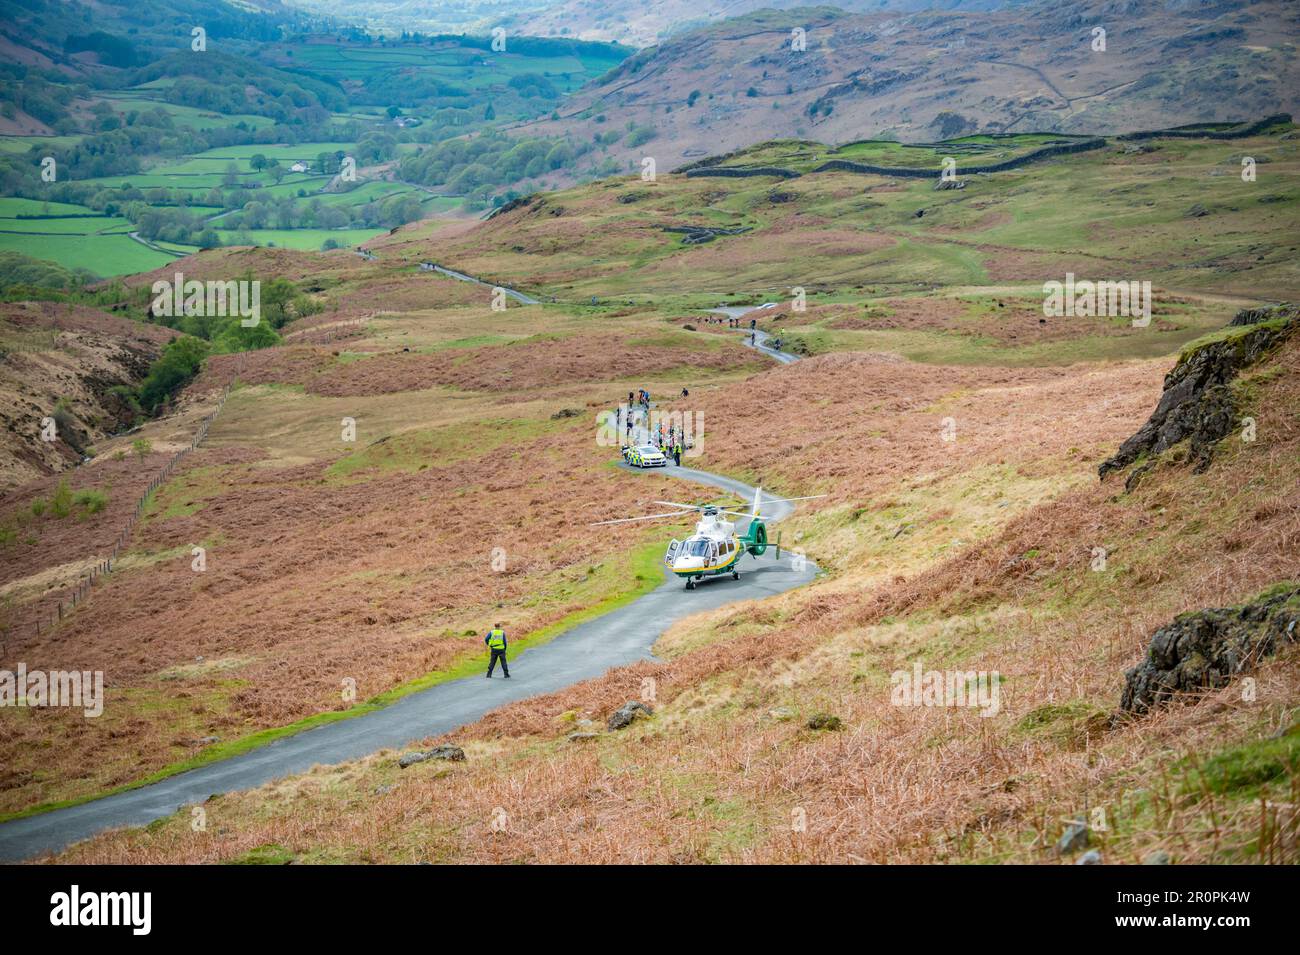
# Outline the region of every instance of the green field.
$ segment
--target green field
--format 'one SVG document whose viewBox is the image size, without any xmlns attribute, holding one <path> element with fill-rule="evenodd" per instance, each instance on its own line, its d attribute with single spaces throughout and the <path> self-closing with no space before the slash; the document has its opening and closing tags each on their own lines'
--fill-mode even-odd
<svg viewBox="0 0 1300 955">
<path fill-rule="evenodd" d="M 57 202 L 44 202 L 33 199 L 14 197 L 0 197 L 0 217 L 9 218 L 24 216 L 59 215 L 99 215 L 95 211 L 84 206 Z"/>
<path fill-rule="evenodd" d="M 290 230 L 263 229 L 259 230 L 242 230 L 237 234 L 241 238 L 246 235 L 251 238 L 256 245 L 271 246 L 311 251 L 320 250 L 326 240 L 333 239 L 342 247 L 351 248 L 388 231 L 383 229 L 294 229 Z"/>
<path fill-rule="evenodd" d="M 103 98 L 111 104 L 116 111 L 124 112 L 157 108 L 166 111 L 176 125 L 190 129 L 215 129 L 241 124 L 251 129 L 260 129 L 275 125 L 270 117 L 251 114 L 238 114 L 228 115 L 183 105 L 170 103 L 152 96 L 151 83 L 131 90 L 115 91 L 101 94 Z"/>
<path fill-rule="evenodd" d="M 172 261 L 173 257 L 150 249 L 124 234 L 90 236 L 78 235 L 44 236 L 0 233 L 0 249 L 19 253 L 36 258 L 50 260 L 69 268 L 86 270 L 97 276 L 105 278 L 151 270 Z"/>
<path fill-rule="evenodd" d="M 127 220 L 119 217 L 96 216 L 92 217 L 75 217 L 40 219 L 0 219 L 0 232 L 39 235 L 93 235 L 108 232 L 129 232 L 132 224 Z"/>
</svg>

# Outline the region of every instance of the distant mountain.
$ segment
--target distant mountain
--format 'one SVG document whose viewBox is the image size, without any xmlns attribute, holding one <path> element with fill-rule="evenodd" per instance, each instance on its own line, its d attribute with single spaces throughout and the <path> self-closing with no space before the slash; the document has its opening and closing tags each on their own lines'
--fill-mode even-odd
<svg viewBox="0 0 1300 955">
<path fill-rule="evenodd" d="M 783 136 L 833 143 L 868 138 L 928 141 L 981 132 L 1067 131 L 1104 133 L 1300 112 L 1300 85 L 1295 42 L 1300 33 L 1300 5 L 1284 0 L 1198 0 L 1165 4 L 1128 0 L 1055 0 L 1005 10 L 853 14 L 825 7 L 760 12 L 691 31 L 634 55 L 550 119 L 526 124 L 528 134 L 564 135 L 586 140 L 624 129 L 653 129 L 609 147 L 612 156 L 631 165 L 650 154 L 664 170 L 687 160 Z M 807 49 L 797 49 L 795 29 L 803 30 Z"/>
<path fill-rule="evenodd" d="M 590 40 L 613 40 L 635 46 L 643 47 L 700 27 L 765 9 L 781 10 L 808 6 L 805 0 L 655 0 L 649 3 L 631 4 L 618 0 L 559 0 L 539 9 L 512 17 L 503 25 L 521 34 L 568 36 Z M 1031 0 L 839 0 L 830 5 L 846 12 L 913 12 L 930 9 L 945 10 L 988 10 L 1020 5 Z M 526 7 L 537 5 L 525 0 Z"/>
<path fill-rule="evenodd" d="M 231 41 L 239 47 L 278 39 L 284 26 L 310 21 L 308 16 L 275 0 L 104 0 L 0 0 L 0 56 L 3 62 L 76 76 L 95 72 L 98 67 L 130 68 L 172 51 L 189 50 L 194 27 L 202 27 L 214 42 Z"/>
</svg>

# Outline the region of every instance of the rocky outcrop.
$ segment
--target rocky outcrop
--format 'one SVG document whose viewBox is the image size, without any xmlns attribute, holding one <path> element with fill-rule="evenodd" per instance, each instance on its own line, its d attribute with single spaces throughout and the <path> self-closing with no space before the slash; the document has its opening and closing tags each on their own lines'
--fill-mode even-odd
<svg viewBox="0 0 1300 955">
<path fill-rule="evenodd" d="M 683 243 L 687 245 L 698 245 L 712 241 L 720 236 L 732 236 L 751 231 L 751 227 L 744 226 L 731 228 L 720 228 L 700 226 L 664 226 L 663 231 L 683 235 Z"/>
<path fill-rule="evenodd" d="M 427 751 L 417 751 L 404 754 L 398 761 L 399 767 L 404 769 L 411 765 L 430 760 L 464 761 L 466 757 L 462 748 L 453 745 L 444 744 Z"/>
<path fill-rule="evenodd" d="M 1215 445 L 1237 427 L 1239 417 L 1230 383 L 1242 369 L 1259 362 L 1300 326 L 1300 305 L 1285 304 L 1239 312 L 1229 325 L 1247 328 L 1193 348 L 1184 354 L 1165 378 L 1163 395 L 1148 421 L 1099 467 L 1099 477 L 1127 468 L 1141 457 L 1161 453 L 1184 440 L 1189 441 L 1196 472 L 1209 467 Z"/>
<path fill-rule="evenodd" d="M 1300 641 L 1300 584 L 1288 583 L 1276 586 L 1255 599 L 1236 607 L 1203 610 L 1182 614 L 1153 634 L 1145 660 L 1126 672 L 1120 707 L 1125 712 L 1140 714 L 1173 698 L 1178 693 L 1218 688 L 1226 685 L 1234 675 L 1251 669 L 1285 643 Z"/>
<path fill-rule="evenodd" d="M 653 715 L 653 709 L 649 706 L 638 701 L 628 701 L 611 714 L 607 722 L 607 726 L 610 731 L 616 731 L 628 727 L 639 717 L 647 717 Z"/>
</svg>

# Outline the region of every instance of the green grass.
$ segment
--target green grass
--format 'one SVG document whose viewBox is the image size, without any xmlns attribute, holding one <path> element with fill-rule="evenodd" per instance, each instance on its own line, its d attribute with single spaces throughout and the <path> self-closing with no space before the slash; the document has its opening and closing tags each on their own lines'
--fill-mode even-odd
<svg viewBox="0 0 1300 955">
<path fill-rule="evenodd" d="M 338 459 L 326 469 L 326 475 L 337 480 L 370 479 L 377 473 L 392 472 L 412 473 L 432 465 L 442 466 L 451 462 L 486 453 L 504 445 L 533 439 L 553 429 L 554 423 L 548 420 L 504 418 L 471 422 L 430 430 L 418 430 L 403 432 Z"/>
<path fill-rule="evenodd" d="M 118 217 L 100 216 L 89 217 L 77 216 L 64 218 L 0 218 L 0 233 L 12 234 L 88 236 L 105 233 L 124 233 L 131 230 L 132 224 L 126 219 Z"/>
<path fill-rule="evenodd" d="M 1218 753 L 1190 768 L 1183 786 L 1184 793 L 1192 794 L 1204 791 L 1243 798 L 1253 798 L 1262 787 L 1285 776 L 1294 775 L 1300 767 L 1300 723 L 1295 723 L 1281 737 L 1261 739 Z"/>
<path fill-rule="evenodd" d="M 21 216 L 62 215 L 82 215 L 99 216 L 98 212 L 85 206 L 58 202 L 49 202 L 17 197 L 0 197 L 0 218 L 13 218 Z"/>
<path fill-rule="evenodd" d="M 0 233 L 0 250 L 13 251 L 36 258 L 50 260 L 68 268 L 85 269 L 98 276 L 106 278 L 152 270 L 173 261 L 173 257 L 148 248 L 123 234 L 103 235 L 58 235 L 54 236 Z"/>
<path fill-rule="evenodd" d="M 254 245 L 313 251 L 320 250 L 326 241 L 332 239 L 342 248 L 353 247 L 379 235 L 386 234 L 387 229 L 303 229 L 289 230 L 266 229 L 254 230 L 224 231 L 221 235 L 224 243 L 231 244 L 247 235 Z"/>
</svg>

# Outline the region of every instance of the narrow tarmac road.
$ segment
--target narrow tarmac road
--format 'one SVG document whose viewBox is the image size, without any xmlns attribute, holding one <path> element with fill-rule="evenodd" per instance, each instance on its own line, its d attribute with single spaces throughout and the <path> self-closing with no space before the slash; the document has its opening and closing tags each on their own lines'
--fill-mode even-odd
<svg viewBox="0 0 1300 955">
<path fill-rule="evenodd" d="M 799 356 L 770 347 L 767 343 L 771 337 L 768 333 L 761 330 L 744 328 L 744 345 L 770 357 L 783 364 L 790 364 L 798 360 Z M 726 306 L 708 310 L 716 314 L 721 314 L 731 318 L 739 318 L 748 313 L 756 310 L 758 306 Z"/>
</svg>

